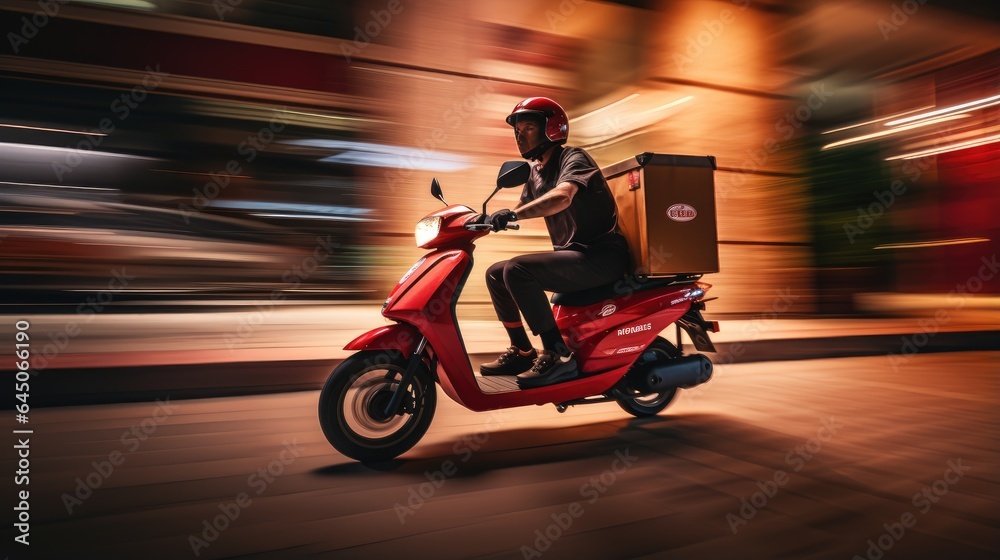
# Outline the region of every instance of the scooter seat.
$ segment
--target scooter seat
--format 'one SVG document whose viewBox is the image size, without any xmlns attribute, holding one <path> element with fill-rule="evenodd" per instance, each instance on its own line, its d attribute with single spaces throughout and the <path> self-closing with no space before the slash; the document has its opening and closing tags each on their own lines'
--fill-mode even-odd
<svg viewBox="0 0 1000 560">
<path fill-rule="evenodd" d="M 630 276 L 614 283 L 576 292 L 554 293 L 550 300 L 552 304 L 566 306 L 588 306 L 625 295 L 673 285 L 690 284 L 701 278 L 702 274 L 680 274 L 680 275 L 652 278 Z"/>
</svg>

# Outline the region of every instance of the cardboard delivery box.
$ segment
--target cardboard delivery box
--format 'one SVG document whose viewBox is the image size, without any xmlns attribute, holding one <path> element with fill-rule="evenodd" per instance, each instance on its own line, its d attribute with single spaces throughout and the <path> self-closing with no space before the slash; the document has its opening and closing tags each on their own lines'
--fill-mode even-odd
<svg viewBox="0 0 1000 560">
<path fill-rule="evenodd" d="M 693 156 L 658 154 L 647 152 L 602 169 L 615 197 L 619 214 L 619 228 L 628 240 L 632 261 L 632 270 L 652 277 L 691 273 L 719 272 L 719 265 L 713 171 L 717 168 L 714 156 Z"/>
</svg>

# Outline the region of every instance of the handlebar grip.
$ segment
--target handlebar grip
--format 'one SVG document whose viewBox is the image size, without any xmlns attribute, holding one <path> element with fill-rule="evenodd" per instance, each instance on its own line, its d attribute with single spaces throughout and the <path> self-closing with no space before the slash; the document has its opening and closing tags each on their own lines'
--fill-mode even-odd
<svg viewBox="0 0 1000 560">
<path fill-rule="evenodd" d="M 492 229 L 492 224 L 471 223 L 465 225 L 466 229 L 473 230 L 481 230 Z M 505 229 L 516 230 L 520 229 L 519 224 L 513 222 L 509 222 Z"/>
</svg>

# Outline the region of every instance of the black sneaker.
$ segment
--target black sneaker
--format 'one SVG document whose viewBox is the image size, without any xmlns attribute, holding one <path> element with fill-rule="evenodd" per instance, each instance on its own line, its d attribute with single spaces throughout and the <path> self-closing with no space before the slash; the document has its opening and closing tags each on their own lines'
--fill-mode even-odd
<svg viewBox="0 0 1000 560">
<path fill-rule="evenodd" d="M 578 375 L 578 366 L 572 354 L 567 357 L 561 357 L 553 353 L 543 350 L 530 371 L 517 376 L 517 382 L 520 388 L 525 389 L 540 387 L 575 379 Z"/>
<path fill-rule="evenodd" d="M 480 366 L 480 374 L 484 376 L 514 376 L 528 371 L 538 356 L 536 350 L 532 349 L 526 353 L 520 350 L 515 346 L 511 346 L 506 352 L 499 356 L 497 360 Z"/>
</svg>

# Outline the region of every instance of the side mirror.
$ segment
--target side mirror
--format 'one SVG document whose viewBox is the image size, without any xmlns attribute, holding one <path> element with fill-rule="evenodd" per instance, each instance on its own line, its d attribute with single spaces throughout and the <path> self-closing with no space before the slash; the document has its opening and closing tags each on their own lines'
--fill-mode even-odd
<svg viewBox="0 0 1000 560">
<path fill-rule="evenodd" d="M 431 193 L 433 197 L 441 200 L 447 207 L 447 203 L 443 197 L 443 193 L 440 184 L 436 178 L 433 178 L 431 184 Z"/>
<path fill-rule="evenodd" d="M 527 162 L 521 161 L 509 161 L 503 163 L 497 177 L 496 188 L 483 204 L 483 214 L 485 217 L 487 204 L 501 189 L 516 187 L 525 184 L 529 177 L 530 173 L 530 166 Z"/>
<path fill-rule="evenodd" d="M 531 166 L 525 161 L 509 161 L 502 164 L 496 182 L 498 188 L 513 188 L 525 184 L 529 178 Z"/>
</svg>

